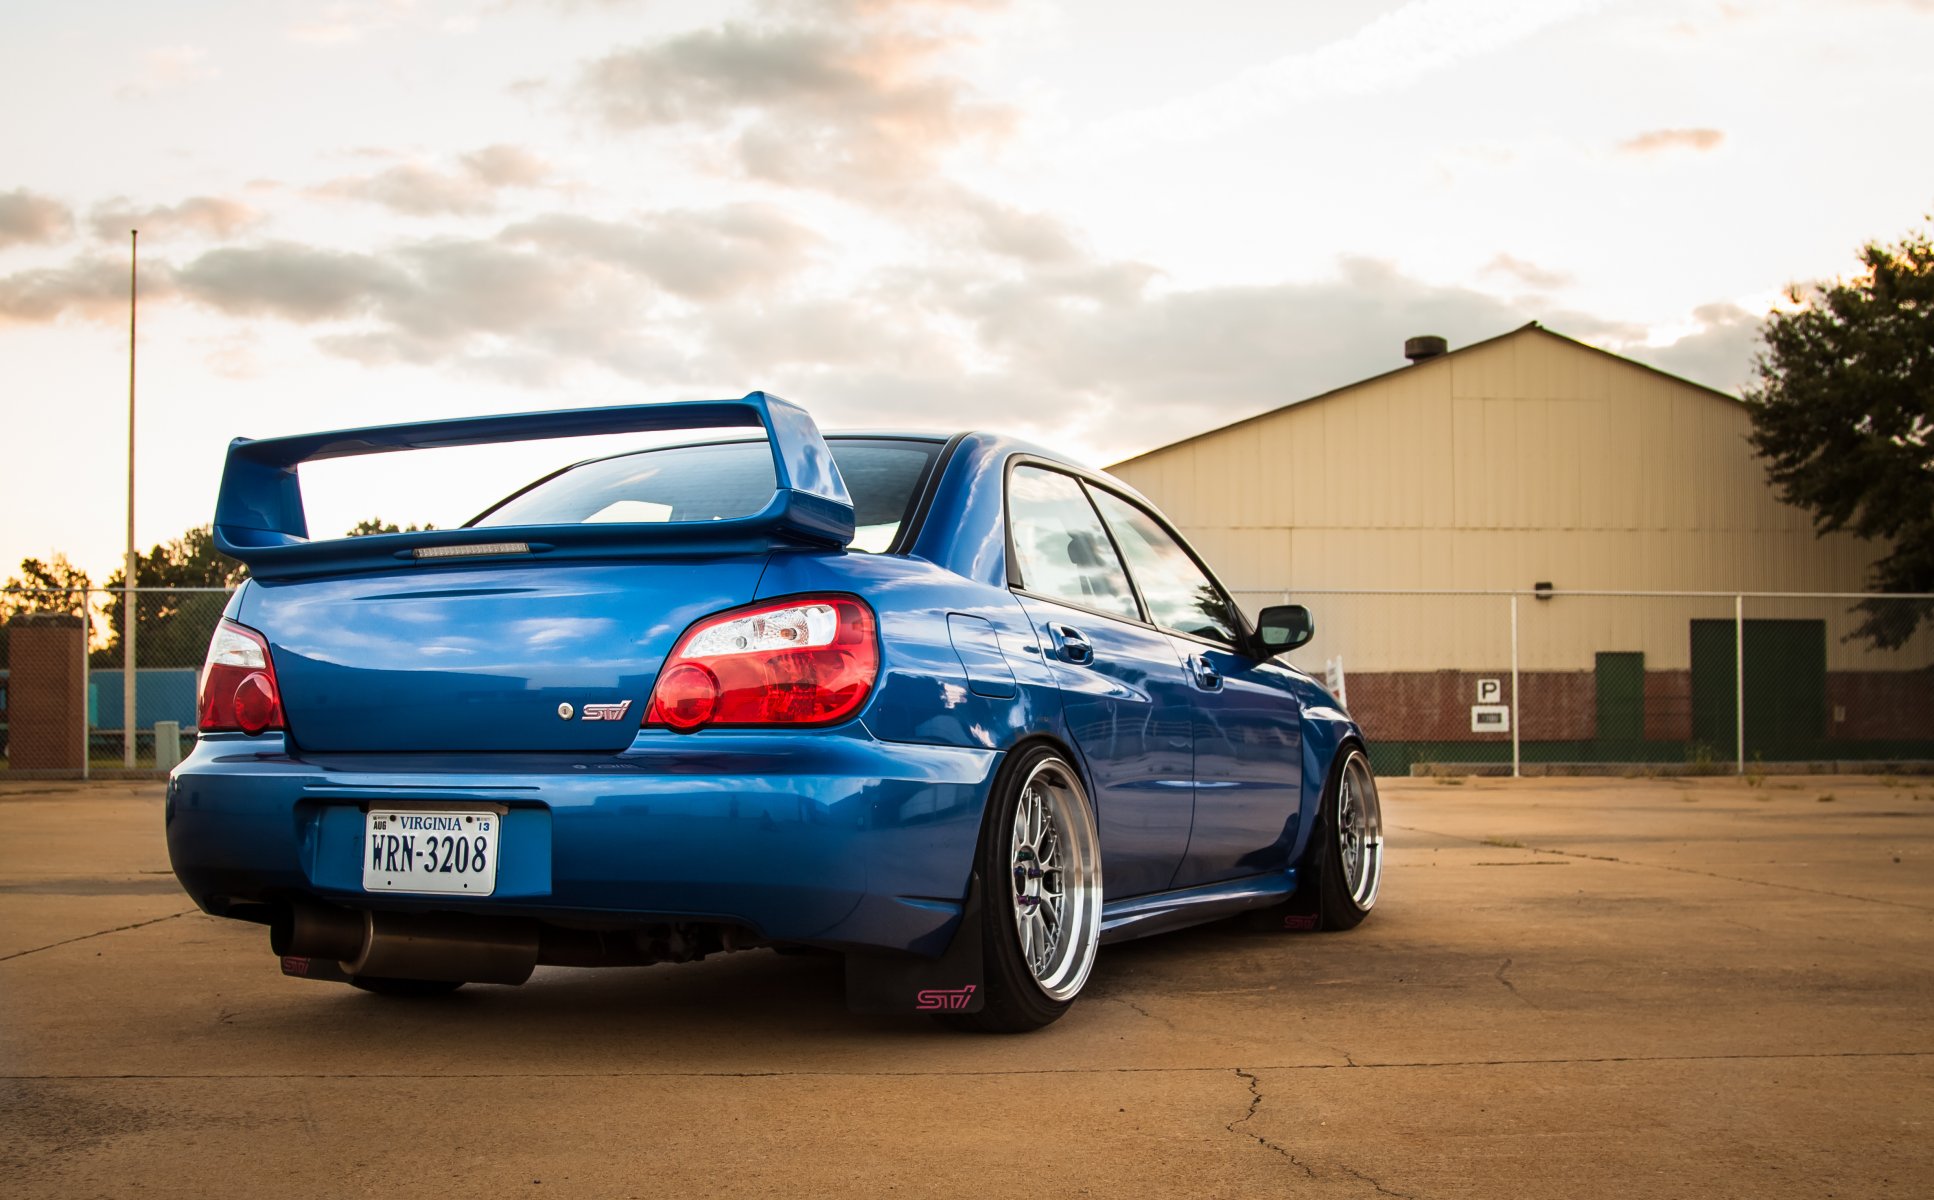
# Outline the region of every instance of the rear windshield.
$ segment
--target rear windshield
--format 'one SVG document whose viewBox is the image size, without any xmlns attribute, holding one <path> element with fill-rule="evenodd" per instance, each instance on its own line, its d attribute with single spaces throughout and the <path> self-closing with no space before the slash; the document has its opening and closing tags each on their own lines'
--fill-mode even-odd
<svg viewBox="0 0 1934 1200">
<path fill-rule="evenodd" d="M 578 464 L 536 483 L 469 522 L 472 527 L 620 522 L 694 522 L 746 517 L 759 512 L 771 499 L 776 486 L 770 445 L 764 441 L 686 446 L 643 451 Z M 939 446 L 925 441 L 830 439 L 828 445 L 855 504 L 857 531 L 851 549 L 879 553 L 892 545 Z"/>
</svg>

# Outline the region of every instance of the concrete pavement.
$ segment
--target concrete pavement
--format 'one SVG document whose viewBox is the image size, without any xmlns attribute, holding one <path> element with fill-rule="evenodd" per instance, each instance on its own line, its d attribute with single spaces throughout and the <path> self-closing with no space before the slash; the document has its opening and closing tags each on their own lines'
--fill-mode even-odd
<svg viewBox="0 0 1934 1200">
<path fill-rule="evenodd" d="M 159 785 L 0 784 L 0 1178 L 15 1196 L 726 1195 L 1929 1196 L 1934 1180 L 1934 780 L 1722 779 L 1383 781 L 1390 861 L 1378 913 L 1350 935 L 1261 935 L 1222 925 L 1105 949 L 1083 1001 L 1050 1030 L 1011 1039 L 954 1034 L 924 1022 L 853 1017 L 843 1009 L 837 963 L 751 952 L 698 964 L 596 972 L 544 969 L 523 989 L 473 987 L 438 1001 L 402 1003 L 279 976 L 262 930 L 193 913 L 166 870 Z"/>
</svg>

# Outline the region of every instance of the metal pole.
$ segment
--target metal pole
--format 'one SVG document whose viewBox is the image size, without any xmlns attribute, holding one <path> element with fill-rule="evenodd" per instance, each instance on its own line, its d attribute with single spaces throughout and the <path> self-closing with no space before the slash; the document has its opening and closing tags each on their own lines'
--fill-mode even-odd
<svg viewBox="0 0 1934 1200">
<path fill-rule="evenodd" d="M 1511 709 L 1512 775 L 1515 779 L 1521 775 L 1520 709 L 1519 700 L 1519 649 L 1518 596 L 1514 592 L 1510 597 L 1511 662 Z"/>
<path fill-rule="evenodd" d="M 1735 595 L 1735 639 L 1736 755 L 1736 773 L 1743 776 L 1745 772 L 1745 753 L 1744 736 L 1745 724 L 1744 709 L 1745 705 L 1743 639 L 1743 595 Z"/>
<path fill-rule="evenodd" d="M 89 657 L 91 626 L 90 593 L 83 589 L 80 594 L 80 614 L 82 634 L 81 645 L 81 707 L 80 718 L 82 737 L 81 776 L 83 781 L 89 780 L 91 772 L 91 725 L 89 714 L 90 682 L 89 678 L 90 666 Z"/>
<path fill-rule="evenodd" d="M 124 768 L 131 770 L 136 767 L 137 637 L 137 561 L 135 522 L 135 378 L 138 230 L 131 230 L 127 473 L 127 500 L 123 606 L 123 688 Z"/>
</svg>

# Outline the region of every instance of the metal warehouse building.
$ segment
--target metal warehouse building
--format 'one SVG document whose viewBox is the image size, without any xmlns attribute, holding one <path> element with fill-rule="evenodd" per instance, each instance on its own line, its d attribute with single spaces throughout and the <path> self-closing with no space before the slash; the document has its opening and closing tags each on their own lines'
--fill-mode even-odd
<svg viewBox="0 0 1934 1200">
<path fill-rule="evenodd" d="M 1342 679 L 1350 709 L 1382 746 L 1380 770 L 1433 761 L 1505 761 L 1515 730 L 1526 762 L 1805 760 L 1934 756 L 1934 636 L 1925 630 L 1894 652 L 1849 639 L 1874 548 L 1846 535 L 1815 537 L 1808 513 L 1778 502 L 1748 442 L 1749 416 L 1738 399 L 1532 325 L 1446 353 L 1440 339 L 1412 339 L 1412 365 L 1143 454 L 1109 468 L 1160 504 L 1251 608 L 1289 596 L 1314 610 L 1319 633 L 1298 664 Z M 1575 595 L 1603 591 L 1680 595 Z"/>
</svg>

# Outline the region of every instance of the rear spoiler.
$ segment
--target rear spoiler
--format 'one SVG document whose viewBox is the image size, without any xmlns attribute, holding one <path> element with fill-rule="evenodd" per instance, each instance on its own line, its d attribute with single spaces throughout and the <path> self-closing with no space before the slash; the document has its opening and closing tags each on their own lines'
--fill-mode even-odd
<svg viewBox="0 0 1934 1200">
<path fill-rule="evenodd" d="M 785 548 L 842 548 L 855 534 L 855 509 L 826 443 L 805 409 L 757 390 L 740 399 L 603 407 L 441 420 L 256 440 L 238 438 L 229 445 L 213 526 L 216 549 L 247 564 L 256 579 L 397 566 L 401 562 L 461 560 L 476 557 L 619 557 Z M 297 471 L 302 463 L 397 451 L 506 443 L 552 438 L 746 426 L 762 429 L 772 449 L 776 488 L 770 503 L 751 516 L 702 522 L 608 523 L 460 528 L 310 541 Z"/>
</svg>

